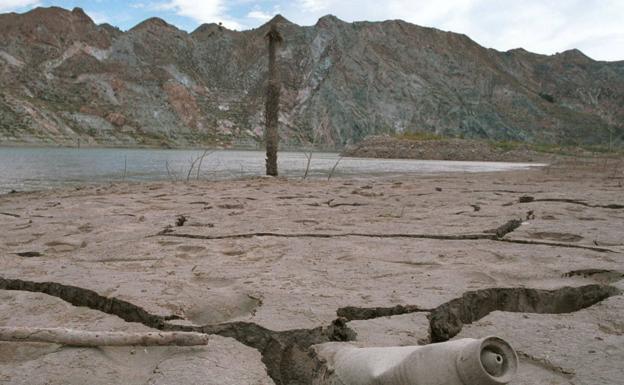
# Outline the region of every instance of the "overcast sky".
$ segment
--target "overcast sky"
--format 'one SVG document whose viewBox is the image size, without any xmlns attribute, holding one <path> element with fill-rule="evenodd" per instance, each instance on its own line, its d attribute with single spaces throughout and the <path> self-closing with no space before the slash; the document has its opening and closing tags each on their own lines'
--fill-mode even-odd
<svg viewBox="0 0 624 385">
<path fill-rule="evenodd" d="M 624 0 L 358 0 L 130 0 L 100 0 L 82 1 L 60 0 L 0 0 L 0 12 L 22 12 L 37 6 L 59 6 L 70 9 L 76 6 L 82 7 L 98 23 L 107 22 L 126 30 L 148 17 L 157 16 L 182 29 L 192 31 L 201 23 L 221 22 L 229 28 L 241 30 L 257 27 L 279 12 L 291 21 L 301 25 L 313 25 L 322 15 L 333 14 L 346 21 L 400 19 L 417 24 L 466 34 L 482 45 L 504 51 L 509 49 L 521 47 L 537 53 L 552 54 L 576 47 L 596 60 L 624 60 Z"/>
</svg>

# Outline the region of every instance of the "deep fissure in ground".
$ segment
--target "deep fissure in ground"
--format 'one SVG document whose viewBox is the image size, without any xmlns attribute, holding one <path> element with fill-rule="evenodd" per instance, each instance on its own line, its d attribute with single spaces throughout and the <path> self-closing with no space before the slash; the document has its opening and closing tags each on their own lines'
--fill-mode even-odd
<svg viewBox="0 0 624 385">
<path fill-rule="evenodd" d="M 595 284 L 578 287 L 565 287 L 554 290 L 544 290 L 524 288 L 491 288 L 466 292 L 460 297 L 444 303 L 433 309 L 422 309 L 412 305 L 400 305 L 386 308 L 382 307 L 369 308 L 349 307 L 338 309 L 338 318 L 328 325 L 311 329 L 298 329 L 283 331 L 273 331 L 256 324 L 247 322 L 236 322 L 213 325 L 196 326 L 178 325 L 169 321 L 179 317 L 153 315 L 142 308 L 129 302 L 101 295 L 89 289 L 52 282 L 38 282 L 0 277 L 0 289 L 26 291 L 44 293 L 59 298 L 76 306 L 83 306 L 117 316 L 129 322 L 138 322 L 155 329 L 173 331 L 194 331 L 234 338 L 238 341 L 259 351 L 269 375 L 277 385 L 311 384 L 313 380 L 322 370 L 323 363 L 314 353 L 310 346 L 333 341 L 350 341 L 357 338 L 356 333 L 348 327 L 348 321 L 371 319 L 415 312 L 427 312 L 430 324 L 430 342 L 441 342 L 449 340 L 458 334 L 464 325 L 481 319 L 496 310 L 514 312 L 558 314 L 574 312 L 586 308 L 621 292 L 615 287 Z"/>
</svg>

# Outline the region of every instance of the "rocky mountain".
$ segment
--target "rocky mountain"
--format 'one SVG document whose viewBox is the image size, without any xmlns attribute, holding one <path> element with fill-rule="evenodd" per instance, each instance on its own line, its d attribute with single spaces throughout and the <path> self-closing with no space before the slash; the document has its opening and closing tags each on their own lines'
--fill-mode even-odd
<svg viewBox="0 0 624 385">
<path fill-rule="evenodd" d="M 592 143 L 624 140 L 624 62 L 596 62 L 575 49 L 547 57 L 519 49 L 503 52 L 482 47 L 464 35 L 426 28 L 399 21 L 346 23 L 332 16 L 322 17 L 315 26 L 301 27 L 279 16 L 270 22 L 277 22 L 286 42 L 279 53 L 283 86 L 279 132 L 284 142 L 293 145 L 312 143 L 321 147 L 339 147 L 356 142 L 370 134 L 419 131 L 431 131 L 441 135 L 541 142 Z M 264 36 L 269 24 L 240 33 L 215 24 L 204 24 L 189 34 L 157 18 L 148 19 L 126 32 L 106 24 L 96 25 L 81 9 L 37 8 L 24 14 L 0 14 L 0 142 L 108 145 L 148 145 L 253 144 L 262 138 L 267 57 Z"/>
</svg>

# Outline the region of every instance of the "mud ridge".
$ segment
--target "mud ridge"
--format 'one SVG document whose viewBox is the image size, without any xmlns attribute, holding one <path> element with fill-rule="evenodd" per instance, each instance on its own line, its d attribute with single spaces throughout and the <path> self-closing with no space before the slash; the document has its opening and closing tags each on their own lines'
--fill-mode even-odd
<svg viewBox="0 0 624 385">
<path fill-rule="evenodd" d="M 495 229 L 485 231 L 485 233 L 492 233 L 495 235 L 495 239 L 500 239 L 510 233 L 514 231 L 522 225 L 522 220 L 516 219 L 512 219 Z"/>
</svg>

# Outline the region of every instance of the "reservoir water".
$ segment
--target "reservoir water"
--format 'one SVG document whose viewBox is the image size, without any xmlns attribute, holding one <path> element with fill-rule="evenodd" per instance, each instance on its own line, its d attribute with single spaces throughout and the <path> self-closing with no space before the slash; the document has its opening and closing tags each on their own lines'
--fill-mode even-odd
<svg viewBox="0 0 624 385">
<path fill-rule="evenodd" d="M 192 150 L 91 148 L 24 148 L 0 147 L 0 194 L 12 191 L 29 191 L 76 185 L 122 181 L 146 181 L 200 179 L 205 180 L 217 180 L 264 175 L 265 153 L 260 151 L 217 150 L 206 154 L 197 175 L 198 160 L 189 176 L 192 161 L 200 157 L 204 151 Z M 480 162 L 410 160 L 345 158 L 340 159 L 333 176 L 352 176 L 443 173 L 452 172 L 490 172 L 523 169 L 541 165 L 525 163 Z M 307 159 L 303 152 L 280 152 L 278 156 L 280 174 L 287 177 L 302 177 L 306 169 Z M 339 154 L 314 152 L 312 157 L 308 176 L 312 178 L 326 178 L 340 158 Z"/>
</svg>

